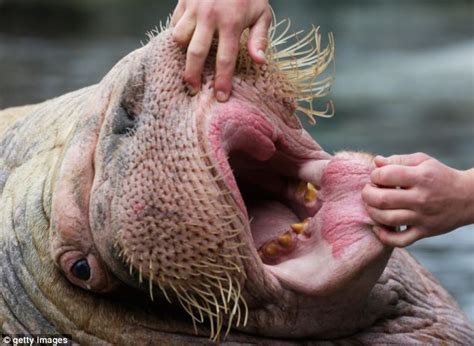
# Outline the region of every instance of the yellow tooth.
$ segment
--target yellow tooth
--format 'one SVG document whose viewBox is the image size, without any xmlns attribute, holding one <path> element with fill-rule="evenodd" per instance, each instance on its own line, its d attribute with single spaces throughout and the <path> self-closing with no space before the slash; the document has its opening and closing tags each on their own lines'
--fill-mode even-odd
<svg viewBox="0 0 474 346">
<path fill-rule="evenodd" d="M 295 223 L 290 225 L 291 229 L 296 233 L 299 234 L 303 234 L 306 229 L 309 222 L 310 218 L 306 218 L 300 223 Z"/>
<path fill-rule="evenodd" d="M 311 202 L 315 202 L 317 198 L 317 191 L 314 185 L 308 182 L 306 186 L 306 191 L 304 195 L 304 198 L 305 202 L 309 203 Z"/>
<path fill-rule="evenodd" d="M 302 234 L 304 232 L 305 224 L 303 223 L 295 223 L 290 226 L 294 232 L 298 234 Z"/>
<path fill-rule="evenodd" d="M 278 237 L 278 243 L 283 247 L 288 249 L 289 248 L 293 245 L 293 242 L 291 234 L 288 232 L 286 232 Z"/>
<path fill-rule="evenodd" d="M 263 252 L 266 256 L 271 257 L 273 257 L 277 255 L 279 251 L 278 247 L 275 243 L 271 242 L 270 242 L 263 247 Z"/>
</svg>

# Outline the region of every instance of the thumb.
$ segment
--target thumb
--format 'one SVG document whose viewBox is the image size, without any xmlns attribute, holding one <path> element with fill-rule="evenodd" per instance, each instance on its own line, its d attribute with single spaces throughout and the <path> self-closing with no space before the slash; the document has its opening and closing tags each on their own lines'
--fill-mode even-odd
<svg viewBox="0 0 474 346">
<path fill-rule="evenodd" d="M 400 155 L 393 155 L 386 158 L 379 155 L 374 158 L 374 162 L 377 167 L 385 166 L 390 164 L 406 166 L 416 166 L 425 161 L 431 157 L 423 153 L 414 153 L 416 154 Z"/>
<path fill-rule="evenodd" d="M 248 50 L 249 54 L 254 61 L 259 64 L 263 64 L 267 62 L 265 55 L 265 50 L 267 49 L 268 41 L 268 32 L 271 22 L 271 15 L 265 13 L 261 15 L 257 21 L 251 28 L 249 33 L 248 46 Z"/>
</svg>

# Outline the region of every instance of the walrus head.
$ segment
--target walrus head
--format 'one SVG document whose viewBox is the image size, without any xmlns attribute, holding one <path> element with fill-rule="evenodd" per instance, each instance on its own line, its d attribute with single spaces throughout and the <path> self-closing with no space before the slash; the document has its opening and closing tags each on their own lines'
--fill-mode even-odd
<svg viewBox="0 0 474 346">
<path fill-rule="evenodd" d="M 321 148 L 302 127 L 295 113 L 299 111 L 311 117 L 327 114 L 312 109 L 313 98 L 327 95 L 331 78 L 317 78 L 330 65 L 334 52 L 332 36 L 326 49 L 321 50 L 320 36 L 316 28 L 300 40 L 297 34 L 287 36 L 288 27 L 279 35 L 272 31 L 268 65 L 258 66 L 250 61 L 244 47 L 240 52 L 231 99 L 226 103 L 218 103 L 213 95 L 214 53 L 208 60 L 203 76 L 202 90 L 193 96 L 180 78 L 184 69 L 185 51 L 173 42 L 170 29 L 165 28 L 146 45 L 119 62 L 97 87 L 87 113 L 64 155 L 53 195 L 51 249 L 55 261 L 72 283 L 91 291 L 108 292 L 126 285 L 150 295 L 151 299 L 163 304 L 165 299 L 182 307 L 195 323 L 209 322 L 212 337 L 217 337 L 228 328 L 234 327 L 258 334 L 289 337 L 316 336 L 333 337 L 349 334 L 373 322 L 368 298 L 390 255 L 370 230 L 371 221 L 365 212 L 359 195 L 372 169 L 370 155 L 342 153 L 333 157 Z"/>
</svg>

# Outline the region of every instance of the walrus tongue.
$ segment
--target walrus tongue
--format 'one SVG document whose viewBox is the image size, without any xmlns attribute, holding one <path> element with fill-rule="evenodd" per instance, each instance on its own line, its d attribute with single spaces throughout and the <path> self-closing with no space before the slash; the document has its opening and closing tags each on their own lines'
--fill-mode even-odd
<svg viewBox="0 0 474 346">
<path fill-rule="evenodd" d="M 299 222 L 298 216 L 288 207 L 282 203 L 277 201 L 265 200 L 248 207 L 251 224 L 250 222 L 254 243 L 256 248 L 259 249 L 266 243 L 280 236 L 289 230 L 291 225 Z"/>
<path fill-rule="evenodd" d="M 264 263 L 269 264 L 277 264 L 299 254 L 306 247 L 306 243 L 310 240 L 312 233 L 309 225 L 323 204 L 317 198 L 317 188 L 311 183 L 301 181 L 288 183 L 281 194 L 269 197 L 257 189 L 243 191 L 250 220 L 250 224 L 254 245 Z M 266 184 L 261 182 L 260 187 Z"/>
</svg>

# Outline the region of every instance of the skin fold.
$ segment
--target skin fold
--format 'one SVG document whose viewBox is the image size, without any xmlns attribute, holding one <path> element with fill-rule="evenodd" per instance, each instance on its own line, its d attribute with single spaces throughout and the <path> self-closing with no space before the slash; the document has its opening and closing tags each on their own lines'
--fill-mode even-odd
<svg viewBox="0 0 474 346">
<path fill-rule="evenodd" d="M 182 81 L 186 52 L 174 42 L 170 29 L 165 29 L 145 46 L 122 59 L 100 83 L 39 104 L 0 111 L 0 321 L 2 333 L 64 333 L 80 344 L 204 344 L 223 340 L 239 344 L 356 343 L 469 343 L 474 337 L 473 325 L 432 275 L 419 265 L 406 251 L 384 246 L 370 229 L 373 223 L 363 207 L 361 193 L 374 167 L 369 154 L 345 152 L 333 156 L 325 152 L 303 129 L 294 114 L 298 97 L 293 84 L 268 53 L 269 63 L 259 68 L 242 48 L 233 82 L 232 95 L 227 103 L 217 102 L 212 88 L 216 47 L 211 47 L 211 58 L 205 63 L 201 92 L 194 96 Z M 304 226 L 310 235 L 287 233 L 295 247 L 272 254 L 267 244 L 308 213 L 311 217 Z M 83 280 L 71 269 L 79 259 L 89 264 L 90 276 Z M 302 193 L 298 188 L 299 181 L 312 182 L 318 196 Z M 206 316 L 199 323 L 199 310 Z M 273 210 L 283 210 L 276 218 Z M 195 316 L 196 331 L 190 316 Z M 257 191 L 266 198 L 255 197 Z"/>
</svg>

